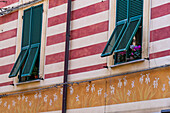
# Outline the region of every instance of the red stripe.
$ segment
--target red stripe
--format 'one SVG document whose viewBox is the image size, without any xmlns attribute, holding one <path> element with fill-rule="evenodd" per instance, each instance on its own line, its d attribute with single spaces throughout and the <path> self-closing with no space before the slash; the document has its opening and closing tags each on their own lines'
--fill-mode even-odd
<svg viewBox="0 0 170 113">
<path fill-rule="evenodd" d="M 109 8 L 109 6 L 108 1 L 104 1 L 106 2 L 102 2 L 91 5 L 77 10 L 73 11 L 72 12 L 71 20 L 79 19 L 80 18 L 91 15 L 104 11 L 108 10 Z M 52 26 L 66 22 L 66 18 L 67 14 L 65 13 L 54 17 L 49 18 L 48 21 L 48 27 Z"/>
<path fill-rule="evenodd" d="M 0 8 L 13 4 L 19 1 L 20 0 L 0 0 L 3 1 L 8 1 L 6 2 L 0 2 Z"/>
<path fill-rule="evenodd" d="M 13 81 L 8 82 L 0 83 L 0 87 L 9 85 L 13 84 Z"/>
<path fill-rule="evenodd" d="M 159 52 L 151 54 L 150 55 L 150 59 L 153 59 L 161 57 L 169 56 L 170 54 L 170 50 L 166 50 L 166 51 Z"/>
<path fill-rule="evenodd" d="M 10 73 L 10 72 L 12 69 L 14 64 L 8 64 L 10 65 L 0 66 L 0 74 Z"/>
<path fill-rule="evenodd" d="M 101 43 L 85 47 L 72 50 L 70 50 L 70 58 L 68 59 L 72 60 L 70 59 L 75 59 L 88 56 L 97 54 L 102 53 L 104 46 L 105 48 L 106 42 L 103 43 Z M 56 63 L 64 61 L 64 54 L 65 56 L 64 52 L 60 52 L 62 53 L 58 53 L 46 56 L 46 64 L 49 64 Z"/>
<path fill-rule="evenodd" d="M 151 11 L 151 19 L 157 18 L 162 16 L 170 14 L 170 3 L 169 3 L 156 7 L 152 8 Z"/>
<path fill-rule="evenodd" d="M 67 0 L 49 0 L 49 8 L 52 8 L 63 4 L 67 3 Z M 71 0 L 74 1 L 76 0 Z"/>
<path fill-rule="evenodd" d="M 108 65 L 105 63 L 101 64 L 100 64 L 86 67 L 74 69 L 73 70 L 69 70 L 69 74 L 73 74 L 85 72 L 96 70 L 103 69 L 103 65 L 104 66 Z M 49 78 L 57 77 L 65 75 L 64 74 L 63 70 L 62 72 L 59 72 L 47 74 L 45 76 L 46 79 Z"/>
<path fill-rule="evenodd" d="M 151 42 L 160 40 L 168 38 L 170 38 L 170 26 L 169 26 L 167 27 L 166 27 L 159 29 L 154 30 L 150 32 L 150 40 Z"/>
<path fill-rule="evenodd" d="M 0 58 L 3 57 L 10 55 L 15 54 L 16 48 L 16 46 L 13 46 L 8 48 L 2 49 L 0 51 Z"/>
<path fill-rule="evenodd" d="M 17 36 L 17 28 L 12 30 L 11 30 L 1 33 L 0 34 L 0 41 L 1 41 L 12 38 Z"/>
<path fill-rule="evenodd" d="M 108 31 L 108 21 L 103 22 L 99 23 L 89 26 L 74 30 L 71 31 L 71 40 L 87 36 L 103 32 Z M 65 41 L 65 33 L 60 33 L 62 34 L 59 34 L 47 37 L 47 46 L 63 42 Z"/>
<path fill-rule="evenodd" d="M 0 25 L 8 22 L 13 21 L 18 19 L 18 11 L 11 13 L 7 15 L 0 17 Z"/>
</svg>

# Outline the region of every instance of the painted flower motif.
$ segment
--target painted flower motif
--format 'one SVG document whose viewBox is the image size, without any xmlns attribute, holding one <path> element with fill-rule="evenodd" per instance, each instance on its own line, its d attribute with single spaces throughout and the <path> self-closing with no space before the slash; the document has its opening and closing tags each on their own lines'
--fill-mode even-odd
<svg viewBox="0 0 170 113">
<path fill-rule="evenodd" d="M 120 87 L 121 89 L 122 85 L 121 79 L 117 79 L 119 80 L 118 85 L 119 89 Z"/>
<path fill-rule="evenodd" d="M 4 105 L 5 108 L 7 106 L 7 102 L 5 102 Z"/>
<path fill-rule="evenodd" d="M 58 97 L 56 94 L 57 93 L 53 94 L 54 98 L 54 102 L 55 101 L 59 98 Z"/>
<path fill-rule="evenodd" d="M 60 93 L 62 96 L 63 92 L 63 88 L 60 89 Z"/>
<path fill-rule="evenodd" d="M 145 75 L 148 77 L 145 78 L 145 82 L 147 85 L 150 81 L 150 78 L 149 77 L 150 73 Z"/>
<path fill-rule="evenodd" d="M 77 95 L 76 98 L 76 102 L 80 101 L 79 100 L 79 95 Z"/>
<path fill-rule="evenodd" d="M 38 97 L 39 98 L 41 98 L 42 97 L 41 92 L 39 92 Z"/>
<path fill-rule="evenodd" d="M 114 94 L 115 90 L 115 88 L 112 84 L 110 87 L 111 91 L 111 94 Z"/>
<path fill-rule="evenodd" d="M 159 78 L 155 78 L 155 80 L 153 82 L 154 88 L 157 88 L 158 86 L 158 82 Z"/>
<path fill-rule="evenodd" d="M 49 104 L 51 107 L 52 103 L 52 99 L 51 98 Z"/>
<path fill-rule="evenodd" d="M 95 84 L 92 84 L 91 90 L 93 94 L 94 90 L 95 92 Z"/>
<path fill-rule="evenodd" d="M 21 96 L 19 94 L 19 97 L 17 99 L 20 101 L 21 100 Z"/>
<path fill-rule="evenodd" d="M 132 81 L 131 85 L 133 89 L 135 87 L 134 83 L 136 82 L 134 81 Z"/>
<path fill-rule="evenodd" d="M 25 102 L 29 101 L 28 100 L 28 97 L 25 97 Z"/>
<path fill-rule="evenodd" d="M 47 102 L 47 99 L 48 95 L 45 95 L 44 100 L 44 102 Z"/>
<path fill-rule="evenodd" d="M 105 99 L 107 97 L 107 93 L 105 91 L 104 96 Z"/>
<path fill-rule="evenodd" d="M 24 94 L 22 94 L 22 100 L 26 99 L 25 98 Z"/>
<path fill-rule="evenodd" d="M 38 93 L 36 91 L 36 95 L 35 93 L 34 97 L 36 100 L 38 97 Z"/>
<path fill-rule="evenodd" d="M 90 88 L 90 87 L 89 83 L 86 88 L 86 92 L 89 92 Z"/>
<path fill-rule="evenodd" d="M 163 84 L 162 92 L 163 91 L 164 92 L 166 88 L 165 89 L 165 84 Z"/>
<path fill-rule="evenodd" d="M 169 82 L 168 83 L 170 87 L 170 77 L 168 76 L 167 75 Z"/>
<path fill-rule="evenodd" d="M 30 100 L 29 102 L 29 106 L 33 105 L 32 104 Z"/>
<path fill-rule="evenodd" d="M 16 103 L 13 99 L 12 104 L 12 106 L 15 106 Z"/>
<path fill-rule="evenodd" d="M 142 84 L 144 80 L 144 76 L 146 75 L 141 74 L 141 76 L 139 80 L 140 83 Z"/>
<path fill-rule="evenodd" d="M 10 105 L 8 105 L 8 109 L 10 109 Z"/>
<path fill-rule="evenodd" d="M 131 95 L 131 91 L 129 89 L 127 95 L 130 96 Z"/>
<path fill-rule="evenodd" d="M 70 94 L 72 95 L 74 91 L 73 87 L 71 85 L 70 87 Z"/>
<path fill-rule="evenodd" d="M 99 88 L 98 92 L 98 96 L 101 95 L 103 88 Z"/>
<path fill-rule="evenodd" d="M 126 86 L 127 82 L 126 77 L 126 75 L 124 79 L 123 77 L 124 82 L 124 86 Z"/>
</svg>

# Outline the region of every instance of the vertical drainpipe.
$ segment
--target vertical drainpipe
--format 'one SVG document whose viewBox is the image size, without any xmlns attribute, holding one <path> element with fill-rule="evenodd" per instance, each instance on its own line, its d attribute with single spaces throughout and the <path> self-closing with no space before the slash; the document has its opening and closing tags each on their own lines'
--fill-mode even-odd
<svg viewBox="0 0 170 113">
<path fill-rule="evenodd" d="M 67 16 L 66 31 L 66 35 L 65 50 L 65 55 L 64 70 L 64 81 L 62 82 L 67 83 L 68 79 L 68 71 L 69 57 L 69 49 L 70 35 L 70 30 L 71 16 L 71 0 L 68 0 L 67 7 Z M 67 85 L 63 85 L 63 94 L 62 109 L 62 113 L 66 113 L 67 107 Z"/>
</svg>

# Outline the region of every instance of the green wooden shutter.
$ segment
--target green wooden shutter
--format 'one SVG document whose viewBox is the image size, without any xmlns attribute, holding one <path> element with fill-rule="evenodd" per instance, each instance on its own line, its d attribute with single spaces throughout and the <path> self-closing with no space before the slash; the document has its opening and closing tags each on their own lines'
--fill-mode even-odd
<svg viewBox="0 0 170 113">
<path fill-rule="evenodd" d="M 32 46 L 30 49 L 27 59 L 25 63 L 25 65 L 23 69 L 21 77 L 30 76 L 31 76 L 34 66 L 38 56 L 39 52 L 39 45 L 37 46 Z"/>
<path fill-rule="evenodd" d="M 32 7 L 32 18 L 31 23 L 32 21 L 31 26 L 31 48 L 29 49 L 29 53 L 27 59 L 25 63 L 25 65 L 23 69 L 21 77 L 30 76 L 31 76 L 33 69 L 35 65 L 35 63 L 38 58 L 40 51 L 41 34 L 42 28 L 42 18 L 43 6 L 42 4 L 34 7 Z"/>
<path fill-rule="evenodd" d="M 34 44 L 42 42 L 41 41 L 41 37 L 42 23 L 42 19 L 43 5 L 38 5 L 40 6 L 36 6 L 32 8 L 32 22 L 31 26 L 32 24 L 31 31 L 31 44 Z"/>
<path fill-rule="evenodd" d="M 19 55 L 11 71 L 9 75 L 9 78 L 17 76 L 18 73 L 22 65 L 26 58 L 28 51 L 28 49 L 24 49 L 26 50 L 22 50 Z"/>
<path fill-rule="evenodd" d="M 109 55 L 113 54 L 113 52 L 121 36 L 121 35 L 125 28 L 127 22 L 125 21 L 126 22 L 119 24 L 121 25 L 117 25 L 112 34 L 108 42 L 107 43 L 107 44 L 104 50 L 101 55 L 101 57 L 109 56 Z"/>
<path fill-rule="evenodd" d="M 116 8 L 117 6 L 116 11 L 116 22 L 118 22 L 122 20 L 127 19 L 127 0 L 117 0 L 117 4 Z"/>
<path fill-rule="evenodd" d="M 129 18 L 141 15 L 143 15 L 143 0 L 130 0 L 130 4 L 129 13 Z"/>
<path fill-rule="evenodd" d="M 21 46 L 24 47 L 29 45 L 30 39 L 30 34 L 31 30 L 30 32 L 31 24 L 30 26 L 31 20 L 31 8 L 28 9 L 24 11 L 23 21 L 23 25 L 22 38 L 22 42 Z"/>
<path fill-rule="evenodd" d="M 138 17 L 132 18 L 131 18 L 129 23 L 128 24 L 128 25 L 125 31 L 118 44 L 114 52 L 116 52 L 127 51 L 127 50 L 131 43 L 133 39 L 133 38 L 135 35 L 141 23 L 141 16 Z"/>
</svg>

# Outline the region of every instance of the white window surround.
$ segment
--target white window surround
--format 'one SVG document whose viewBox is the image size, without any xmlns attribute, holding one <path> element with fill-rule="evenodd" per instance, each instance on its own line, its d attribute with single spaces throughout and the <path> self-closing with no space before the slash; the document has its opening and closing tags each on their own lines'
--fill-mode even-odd
<svg viewBox="0 0 170 113">
<path fill-rule="evenodd" d="M 19 9 L 18 18 L 18 25 L 17 34 L 16 43 L 17 41 L 16 48 L 16 53 L 15 58 L 16 60 L 20 52 L 21 48 L 22 32 L 23 19 L 22 18 L 24 10 L 29 8 L 33 6 L 37 6 L 38 5 L 43 4 L 43 12 L 42 29 L 41 42 L 40 57 L 40 65 L 39 76 L 40 78 L 44 78 L 44 70 L 45 56 L 45 52 L 46 36 L 47 20 L 47 13 L 48 7 L 47 3 L 48 5 L 48 0 L 44 0 L 44 1 L 39 2 L 29 6 Z M 18 77 L 15 77 L 14 80 L 14 84 L 18 83 L 19 79 L 18 81 Z M 20 0 L 20 4 L 24 3 L 22 2 L 24 1 Z"/>
<path fill-rule="evenodd" d="M 148 58 L 149 56 L 149 44 L 150 32 L 149 28 L 150 24 L 150 15 L 151 5 L 151 1 L 149 0 L 144 0 L 143 13 L 143 24 L 142 41 L 142 59 Z M 134 60 L 133 63 L 124 63 L 124 65 L 114 65 L 114 62 L 113 55 L 106 57 L 107 61 L 107 63 L 108 67 L 112 68 L 110 69 L 111 73 L 109 74 L 115 74 L 127 72 L 132 71 L 144 69 L 149 68 L 149 61 L 147 60 L 142 61 L 144 62 L 140 62 L 136 61 L 136 64 Z M 116 0 L 110 0 L 109 11 L 109 30 L 108 35 L 109 37 L 107 37 L 108 39 L 109 40 L 110 36 L 113 31 L 115 27 L 116 11 Z M 136 66 L 135 67 L 135 68 L 132 67 Z M 117 69 L 120 68 L 122 69 Z"/>
</svg>

